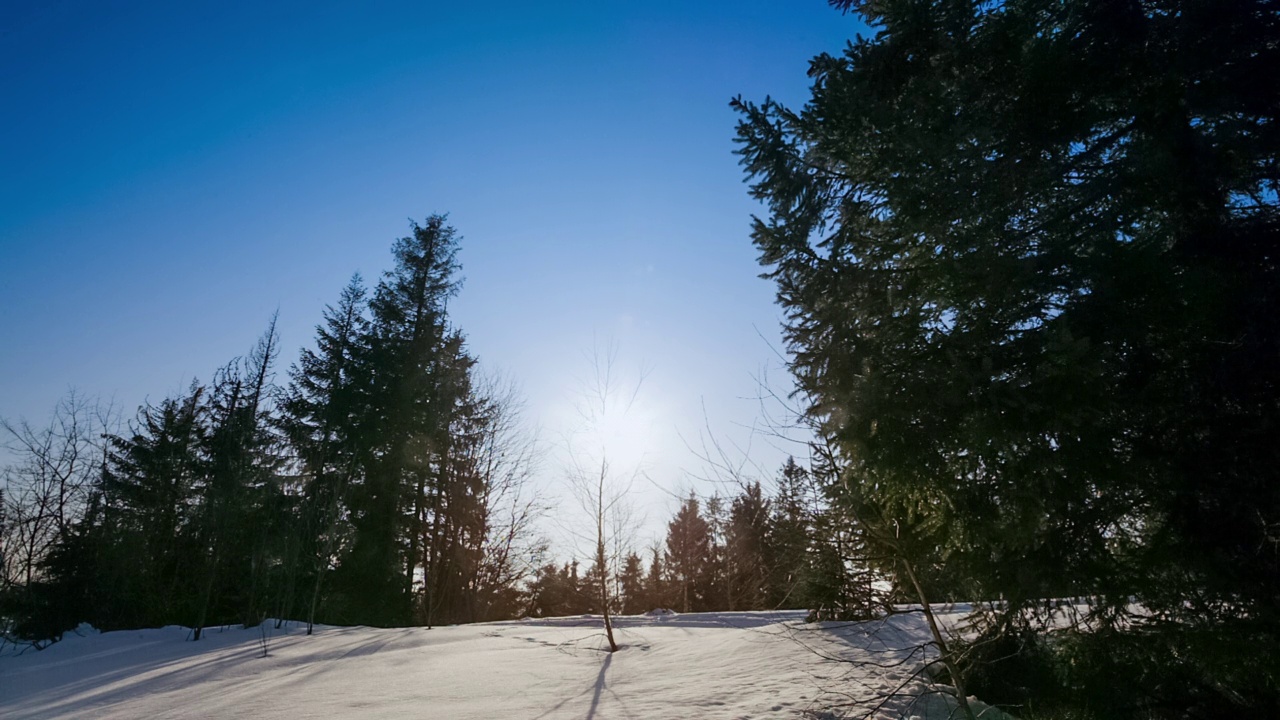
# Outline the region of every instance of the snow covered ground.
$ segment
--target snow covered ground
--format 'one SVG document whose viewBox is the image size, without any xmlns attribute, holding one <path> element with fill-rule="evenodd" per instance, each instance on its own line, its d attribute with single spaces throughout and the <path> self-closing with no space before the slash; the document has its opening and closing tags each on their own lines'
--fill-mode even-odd
<svg viewBox="0 0 1280 720">
<path fill-rule="evenodd" d="M 263 658 L 260 629 L 213 628 L 201 642 L 188 642 L 189 630 L 180 627 L 73 635 L 45 650 L 0 657 L 0 719 L 64 717 L 125 718 L 407 718 L 834 718 L 865 713 L 848 706 L 851 700 L 915 689 L 909 675 L 920 666 L 915 646 L 927 640 L 927 627 L 918 613 L 870 623 L 803 623 L 803 612 L 761 612 L 618 617 L 618 641 L 626 647 L 614 655 L 604 652 L 599 617 L 539 619 L 436 628 L 378 629 L 362 627 L 321 627 L 309 638 L 297 624 L 273 631 Z M 946 717 L 951 704 L 934 695 L 928 702 L 909 705 L 910 698 L 891 698 L 882 717 Z"/>
</svg>

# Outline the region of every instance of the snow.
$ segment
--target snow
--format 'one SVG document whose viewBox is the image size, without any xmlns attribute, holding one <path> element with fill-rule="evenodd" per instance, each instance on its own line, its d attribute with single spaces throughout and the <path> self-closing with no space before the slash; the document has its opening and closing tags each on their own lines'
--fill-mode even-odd
<svg viewBox="0 0 1280 720">
<path fill-rule="evenodd" d="M 524 620 L 437 628 L 319 627 L 311 637 L 293 622 L 282 628 L 213 628 L 200 642 L 189 642 L 190 630 L 180 627 L 99 633 L 86 626 L 45 650 L 0 656 L 0 716 L 12 720 L 55 717 L 132 718 L 418 718 L 834 718 L 866 712 L 849 706 L 850 699 L 923 689 L 911 676 L 921 661 L 915 646 L 928 640 L 927 625 L 917 612 L 870 623 L 805 623 L 802 611 L 781 612 L 660 614 L 616 617 L 616 632 L 623 650 L 607 654 L 599 618 L 583 617 Z M 881 716 L 929 719 L 951 715 L 954 699 L 934 694 L 912 704 L 912 697 L 891 697 Z"/>
</svg>

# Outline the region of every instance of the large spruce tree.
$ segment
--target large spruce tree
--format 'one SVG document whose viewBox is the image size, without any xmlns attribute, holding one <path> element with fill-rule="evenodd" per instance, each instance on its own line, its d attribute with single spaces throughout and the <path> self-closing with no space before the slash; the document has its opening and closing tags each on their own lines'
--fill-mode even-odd
<svg viewBox="0 0 1280 720">
<path fill-rule="evenodd" d="M 710 525 L 700 511 L 700 502 L 692 495 L 683 501 L 677 513 L 669 523 L 666 541 L 665 569 L 671 582 L 671 597 L 682 612 L 706 610 L 705 597 L 709 584 L 712 534 Z"/>
<path fill-rule="evenodd" d="M 392 249 L 395 265 L 379 281 L 369 305 L 371 318 L 362 345 L 359 374 L 363 384 L 358 416 L 362 468 L 349 494 L 352 539 L 335 576 L 335 588 L 343 597 L 338 620 L 381 625 L 408 624 L 413 614 L 415 572 L 422 566 L 423 553 L 441 498 L 445 454 L 454 401 L 446 381 L 456 356 L 446 348 L 455 333 L 447 326 L 446 301 L 457 291 L 456 233 L 441 216 L 432 216 L 422 225 L 411 223 L 411 234 L 396 241 Z"/>
<path fill-rule="evenodd" d="M 732 499 L 726 531 L 725 566 L 728 587 L 727 610 L 767 610 L 765 602 L 768 576 L 767 553 L 770 506 L 758 481 L 744 486 L 742 494 Z"/>
<path fill-rule="evenodd" d="M 365 465 L 361 432 L 367 412 L 366 401 L 367 340 L 366 289 L 357 273 L 343 290 L 337 305 L 325 308 L 324 323 L 316 328 L 316 349 L 304 348 L 290 374 L 292 379 L 282 405 L 281 425 L 293 451 L 301 481 L 302 506 L 294 534 L 300 556 L 308 558 L 306 573 L 308 584 L 306 620 L 309 634 L 314 625 L 326 577 L 350 541 L 350 528 L 345 516 L 349 507 L 351 488 L 360 483 L 360 473 Z"/>
<path fill-rule="evenodd" d="M 1280 273 L 1277 268 L 1280 119 L 1280 9 L 1272 0 L 1018 0 L 845 0 L 832 4 L 860 13 L 876 34 L 812 61 L 813 97 L 802 111 L 739 102 L 741 154 L 756 196 L 769 206 L 752 233 L 783 307 L 795 374 L 823 433 L 840 456 L 841 473 L 828 485 L 837 503 L 866 526 L 888 573 L 904 586 L 1010 601 L 998 622 L 1010 632 L 1043 597 L 1090 596 L 1090 631 L 1047 647 L 1066 686 L 1061 703 L 1122 715 L 1276 711 L 1280 675 L 1271 653 L 1280 638 L 1280 481 Z"/>
<path fill-rule="evenodd" d="M 100 490 L 104 504 L 102 546 L 98 551 L 106 586 L 101 588 L 96 609 L 87 619 L 102 628 L 159 626 L 169 624 L 195 624 L 194 599 L 197 582 L 193 571 L 200 558 L 195 536 L 198 515 L 197 488 L 206 472 L 202 450 L 207 438 L 205 388 L 193 382 L 188 392 L 154 406 L 142 406 L 131 434 L 111 438 Z"/>
</svg>

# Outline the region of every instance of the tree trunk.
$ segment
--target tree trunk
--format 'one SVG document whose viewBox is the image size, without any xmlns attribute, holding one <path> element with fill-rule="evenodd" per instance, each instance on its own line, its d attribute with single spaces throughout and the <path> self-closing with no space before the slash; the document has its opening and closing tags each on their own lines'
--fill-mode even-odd
<svg viewBox="0 0 1280 720">
<path fill-rule="evenodd" d="M 946 667 L 956 691 L 959 705 L 969 720 L 977 720 L 967 700 L 967 696 L 959 670 L 938 625 L 928 600 L 915 574 L 909 561 L 903 557 L 899 558 L 915 590 L 927 620 L 933 638 L 938 647 L 941 660 Z"/>
<path fill-rule="evenodd" d="M 608 586 L 608 572 L 606 563 L 604 531 L 605 519 L 604 500 L 603 496 L 605 475 L 605 468 L 602 464 L 598 487 L 597 501 L 597 547 L 596 560 L 599 571 L 600 593 L 604 626 L 611 653 L 616 652 L 619 648 L 614 637 L 609 607 Z"/>
</svg>

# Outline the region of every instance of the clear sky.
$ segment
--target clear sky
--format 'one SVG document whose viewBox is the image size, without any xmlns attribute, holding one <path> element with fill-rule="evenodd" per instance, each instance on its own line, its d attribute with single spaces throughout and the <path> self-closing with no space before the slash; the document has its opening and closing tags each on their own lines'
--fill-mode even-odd
<svg viewBox="0 0 1280 720">
<path fill-rule="evenodd" d="M 675 505 L 662 491 L 709 490 L 689 478 L 702 468 L 680 439 L 697 440 L 705 408 L 715 431 L 742 444 L 758 414 L 756 377 L 768 366 L 777 381 L 778 312 L 749 240 L 750 200 L 734 150 L 733 95 L 801 104 L 808 93 L 808 59 L 822 51 L 837 52 L 863 27 L 818 0 L 711 2 L 412 3 L 170 2 L 119 4 L 51 0 L 0 5 L 0 416 L 41 422 L 68 387 L 114 399 L 128 410 L 161 398 L 250 349 L 277 307 L 285 349 L 279 378 L 354 270 L 373 282 L 390 263 L 389 245 L 408 231 L 408 219 L 445 211 L 462 236 L 463 289 L 450 311 L 484 366 L 511 374 L 523 387 L 528 414 L 550 446 L 559 444 L 594 340 L 617 342 L 620 372 L 649 368 L 616 454 L 618 466 L 642 463 L 653 482 L 637 487 L 637 507 L 656 534 Z M 783 454 L 756 439 L 752 453 L 772 467 Z M 553 453 L 543 469 L 549 487 L 558 471 Z"/>
</svg>

